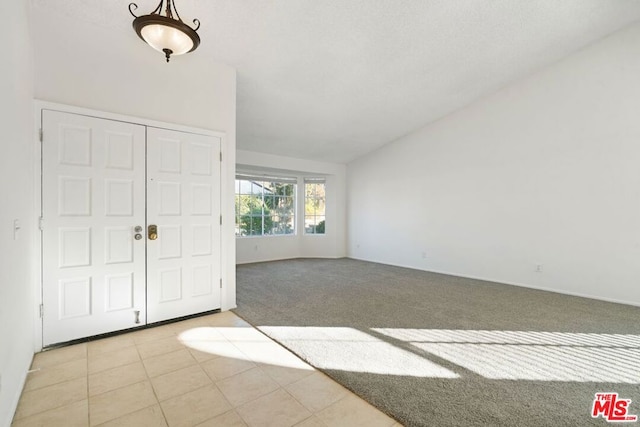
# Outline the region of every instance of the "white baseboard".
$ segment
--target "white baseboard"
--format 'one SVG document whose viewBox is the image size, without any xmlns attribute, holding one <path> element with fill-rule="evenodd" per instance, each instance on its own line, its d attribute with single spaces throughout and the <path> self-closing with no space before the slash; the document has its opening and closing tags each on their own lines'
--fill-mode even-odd
<svg viewBox="0 0 640 427">
<path fill-rule="evenodd" d="M 622 304 L 631 306 L 640 307 L 640 303 L 625 301 L 577 292 L 569 291 L 560 289 L 537 286 L 522 283 L 506 281 L 492 278 L 461 274 L 448 271 L 423 269 L 413 266 L 377 261 L 349 256 L 348 258 L 362 261 L 371 262 L 405 268 L 422 271 L 471 279 L 519 287 L 542 291 L 551 292 L 564 295 L 580 297 L 601 301 Z"/>
<path fill-rule="evenodd" d="M 345 256 L 304 256 L 306 257 L 300 256 L 291 256 L 293 257 L 281 258 L 283 257 L 267 258 L 262 258 L 253 260 L 241 261 L 236 261 L 236 265 L 250 264 L 255 263 L 267 262 L 288 260 L 299 259 L 336 259 L 345 258 Z"/>
</svg>

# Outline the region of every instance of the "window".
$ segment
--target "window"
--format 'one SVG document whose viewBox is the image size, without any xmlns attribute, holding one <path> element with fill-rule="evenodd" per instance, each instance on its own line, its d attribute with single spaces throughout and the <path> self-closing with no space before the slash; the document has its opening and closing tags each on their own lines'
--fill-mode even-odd
<svg viewBox="0 0 640 427">
<path fill-rule="evenodd" d="M 278 178 L 254 177 L 242 175 L 237 175 L 235 184 L 236 222 L 236 236 L 286 235 L 295 233 L 295 198 L 296 180 L 292 178 Z"/>
<path fill-rule="evenodd" d="M 325 234 L 325 205 L 326 201 L 325 192 L 325 182 L 324 178 L 305 178 L 305 213 L 304 228 L 306 234 Z"/>
</svg>

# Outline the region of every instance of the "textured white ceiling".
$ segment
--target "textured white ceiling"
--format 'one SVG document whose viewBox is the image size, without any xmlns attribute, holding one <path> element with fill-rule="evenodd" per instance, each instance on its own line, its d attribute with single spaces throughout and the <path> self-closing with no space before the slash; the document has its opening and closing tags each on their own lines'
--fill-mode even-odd
<svg viewBox="0 0 640 427">
<path fill-rule="evenodd" d="M 185 22 L 197 17 L 202 23 L 200 49 L 189 55 L 206 55 L 237 68 L 237 147 L 241 149 L 311 159 L 345 163 L 442 117 L 508 84 L 564 57 L 640 18 L 640 1 L 633 0 L 175 0 L 179 12 Z M 62 14 L 97 25 L 132 32 L 127 0 L 32 0 L 32 5 L 53 15 Z M 137 0 L 139 14 L 147 13 L 157 5 L 158 0 Z M 159 66 L 168 66 L 159 59 Z"/>
</svg>

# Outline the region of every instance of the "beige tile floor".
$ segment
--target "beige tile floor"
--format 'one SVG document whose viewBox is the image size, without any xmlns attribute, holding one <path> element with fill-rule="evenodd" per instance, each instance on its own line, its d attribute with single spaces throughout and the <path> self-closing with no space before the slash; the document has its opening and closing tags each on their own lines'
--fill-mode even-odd
<svg viewBox="0 0 640 427">
<path fill-rule="evenodd" d="M 44 352 L 35 355 L 13 422 L 13 427 L 34 426 L 133 426 L 137 427 L 176 426 L 272 426 L 276 427 L 299 426 L 400 426 L 395 421 L 307 364 L 229 311 Z"/>
</svg>

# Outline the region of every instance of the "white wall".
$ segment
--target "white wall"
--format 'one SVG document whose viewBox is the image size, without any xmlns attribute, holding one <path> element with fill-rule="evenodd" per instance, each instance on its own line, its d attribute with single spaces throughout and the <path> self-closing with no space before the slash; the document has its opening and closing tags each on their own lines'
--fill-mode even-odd
<svg viewBox="0 0 640 427">
<path fill-rule="evenodd" d="M 3 41 L 2 62 L 0 69 L 0 121 L 2 154 L 0 158 L 0 197 L 2 201 L 0 212 L 0 420 L 0 427 L 10 425 L 35 348 L 34 325 L 36 306 L 34 302 L 32 264 L 35 247 L 36 216 L 34 210 L 34 180 L 32 155 L 34 142 L 32 100 L 33 95 L 32 56 L 29 30 L 28 1 L 6 1 L 0 3 L 0 15 L 6 18 L 0 28 L 0 37 Z M 17 219 L 21 223 L 18 238 L 14 240 L 13 222 Z"/>
<path fill-rule="evenodd" d="M 166 63 L 161 55 L 142 42 L 131 28 L 122 29 L 86 23 L 60 15 L 51 20 L 49 14 L 35 8 L 33 12 L 35 65 L 35 95 L 37 99 L 114 113 L 225 132 L 223 172 L 223 216 L 232 218 L 234 214 L 235 147 L 236 113 L 236 74 L 233 68 L 210 60 L 197 52 L 172 58 L 170 64 Z M 223 227 L 223 283 L 222 306 L 223 310 L 235 307 L 235 241 L 233 224 L 227 222 Z"/>
<path fill-rule="evenodd" d="M 350 257 L 464 276 L 469 276 L 638 305 L 640 301 L 640 118 L 640 25 L 632 26 L 538 73 L 348 165 L 348 252 Z M 535 264 L 542 264 L 543 272 L 535 272 Z"/>
<path fill-rule="evenodd" d="M 298 226 L 297 234 L 289 236 L 246 237 L 236 238 L 236 260 L 238 264 L 283 259 L 316 257 L 321 258 L 337 258 L 346 256 L 346 220 L 345 165 L 297 159 L 248 151 L 238 150 L 236 159 L 238 170 L 260 172 L 280 173 L 289 176 L 295 176 L 299 178 L 298 202 L 303 197 L 302 180 L 304 176 L 326 176 L 326 227 L 324 235 L 304 235 Z M 302 211 L 302 203 L 298 203 L 298 212 Z"/>
</svg>

